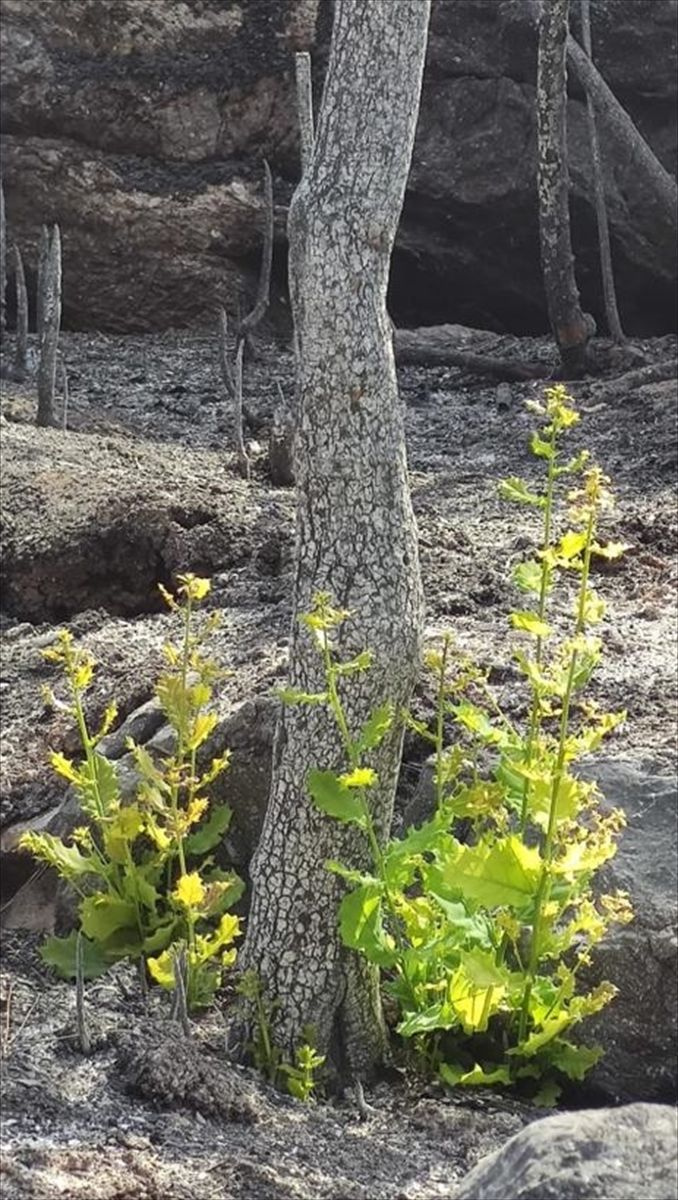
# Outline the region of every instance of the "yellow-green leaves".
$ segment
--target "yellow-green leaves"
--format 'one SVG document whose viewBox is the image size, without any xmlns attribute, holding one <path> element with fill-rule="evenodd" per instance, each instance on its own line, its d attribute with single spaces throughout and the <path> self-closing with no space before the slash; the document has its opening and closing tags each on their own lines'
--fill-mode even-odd
<svg viewBox="0 0 678 1200">
<path fill-rule="evenodd" d="M 320 811 L 345 823 L 352 823 L 364 829 L 367 820 L 365 803 L 360 793 L 356 788 L 364 785 L 349 785 L 331 771 L 320 771 L 312 768 L 307 777 L 307 787 L 316 806 Z M 350 774 L 344 778 L 351 778 Z"/>
<path fill-rule="evenodd" d="M 614 895 L 595 900 L 591 885 L 597 869 L 614 853 L 623 818 L 617 811 L 602 816 L 595 786 L 580 779 L 572 765 L 618 726 L 625 714 L 606 714 L 579 698 L 601 656 L 601 642 L 588 631 L 606 615 L 604 601 L 590 585 L 591 558 L 614 558 L 625 547 L 598 537 L 599 516 L 612 505 L 607 479 L 583 450 L 563 461 L 561 437 L 580 420 L 563 385 L 556 385 L 529 406 L 544 421 L 529 443 L 543 477 L 539 482 L 510 477 L 499 488 L 504 498 L 532 507 L 543 524 L 537 552 L 512 570 L 513 581 L 531 606 L 509 614 L 513 629 L 528 636 L 514 656 L 520 670 L 509 717 L 502 709 L 487 664 L 482 669 L 447 636 L 425 655 L 436 705 L 433 727 L 406 711 L 402 719 L 432 751 L 435 814 L 424 825 L 383 846 L 371 817 L 370 792 L 379 782 L 372 754 L 392 726 L 393 713 L 387 704 L 378 709 L 357 734 L 350 726 L 342 698 L 353 674 L 367 669 L 372 659 L 364 652 L 341 663 L 336 650 L 344 635 L 329 637 L 349 616 L 321 594 L 303 622 L 315 636 L 325 674 L 324 691 L 287 693 L 288 702 L 328 705 L 345 753 L 344 770 L 311 770 L 306 781 L 315 808 L 362 831 L 372 864 L 326 862 L 347 888 L 339 907 L 340 935 L 347 946 L 386 971 L 384 986 L 398 1007 L 398 1032 L 423 1051 L 424 1059 L 450 1086 L 533 1085 L 539 1104 L 554 1103 L 563 1077 L 581 1079 L 597 1059 L 598 1049 L 580 1048 L 566 1039 L 571 1028 L 606 1004 L 614 993 L 608 984 L 582 996 L 579 972 L 611 923 L 632 919 L 628 896 Z M 562 519 L 569 502 L 569 528 Z"/>
<path fill-rule="evenodd" d="M 544 508 L 546 502 L 545 497 L 531 490 L 523 480 L 517 477 L 511 477 L 502 481 L 499 486 L 499 493 L 501 497 L 512 502 L 524 504 L 541 508 Z"/>
<path fill-rule="evenodd" d="M 537 638 L 544 638 L 549 636 L 551 632 L 550 624 L 539 618 L 537 614 L 531 611 L 515 611 L 510 614 L 510 621 L 513 628 L 519 631 L 528 633 Z"/>
<path fill-rule="evenodd" d="M 542 862 L 538 849 L 526 846 L 516 834 L 490 844 L 486 843 L 470 846 L 454 843 L 441 863 L 441 875 L 447 885 L 458 889 L 464 899 L 479 903 L 488 908 L 508 906 L 521 910 L 532 903 L 536 894 L 542 866 Z"/>
<path fill-rule="evenodd" d="M 210 808 L 206 790 L 229 764 L 229 752 L 216 756 L 200 774 L 196 754 L 214 732 L 218 716 L 210 709 L 213 683 L 223 674 L 202 652 L 203 643 L 218 621 L 214 613 L 196 630 L 192 610 L 209 594 L 210 581 L 188 574 L 179 576 L 177 598 L 161 588 L 169 607 L 181 621 L 181 641 L 163 648 L 169 668 L 158 680 L 156 693 L 174 735 L 176 751 L 158 762 L 146 748 L 128 741 L 140 779 L 133 801 L 122 805 L 115 767 L 94 748 L 118 719 L 116 706 L 109 703 L 96 736 L 89 733 L 82 697 L 92 681 L 95 663 L 66 630 L 61 632 L 44 657 L 62 667 L 72 699 L 70 710 L 77 724 L 84 752 L 83 762 L 75 763 L 58 750 L 51 755 L 52 767 L 73 786 L 87 823 L 74 830 L 71 844 L 49 834 L 26 834 L 21 845 L 52 866 L 79 891 L 80 946 L 84 954 L 84 974 L 95 974 L 118 959 L 150 956 L 152 973 L 164 986 L 174 987 L 177 954 L 187 947 L 186 997 L 190 1009 L 209 1003 L 224 971 L 236 958 L 232 943 L 239 930 L 238 919 L 224 911 L 241 896 L 243 884 L 234 874 L 220 872 L 203 858 L 221 839 L 232 815 L 227 805 Z M 75 973 L 75 940 L 52 938 L 45 946 L 44 959 L 64 974 Z"/>
</svg>

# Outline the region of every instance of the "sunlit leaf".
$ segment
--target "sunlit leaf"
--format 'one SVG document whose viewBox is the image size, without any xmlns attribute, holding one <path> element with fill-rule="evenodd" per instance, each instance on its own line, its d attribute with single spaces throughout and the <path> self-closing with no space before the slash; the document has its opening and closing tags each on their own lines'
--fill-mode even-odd
<svg viewBox="0 0 678 1200">
<path fill-rule="evenodd" d="M 307 785 L 312 799 L 319 810 L 345 823 L 353 823 L 364 829 L 366 823 L 366 818 L 363 800 L 358 792 L 345 786 L 333 772 L 313 769 L 307 775 Z"/>
</svg>

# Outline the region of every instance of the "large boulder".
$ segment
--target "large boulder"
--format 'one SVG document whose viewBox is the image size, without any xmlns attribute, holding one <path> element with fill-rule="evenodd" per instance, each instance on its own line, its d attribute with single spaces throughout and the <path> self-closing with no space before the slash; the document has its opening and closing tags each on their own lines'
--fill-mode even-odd
<svg viewBox="0 0 678 1200">
<path fill-rule="evenodd" d="M 581 772 L 596 780 L 609 806 L 620 807 L 628 820 L 616 856 L 600 871 L 597 886 L 604 891 L 624 889 L 631 895 L 635 916 L 631 925 L 613 927 L 595 951 L 591 980 L 608 979 L 619 991 L 611 1005 L 585 1025 L 586 1039 L 599 1040 L 606 1052 L 590 1077 L 590 1082 L 616 1101 L 629 1102 L 634 1100 L 675 1101 L 678 1088 L 678 787 L 676 776 L 660 772 L 652 761 L 608 759 L 595 762 Z"/>
<path fill-rule="evenodd" d="M 99 0 L 2 0 L 3 163 L 10 228 L 25 250 L 31 284 L 41 222 L 59 220 L 64 237 L 65 321 L 73 327 L 145 330 L 203 321 L 222 303 L 234 314 L 249 303 L 256 275 L 263 216 L 260 195 L 261 158 L 269 158 L 275 175 L 278 243 L 284 240 L 285 209 L 299 173 L 293 54 L 306 48 L 313 51 L 318 101 L 333 12 L 330 0 L 264 0 L 241 5 L 205 0 L 160 5 L 154 0 L 121 0 L 103 7 Z M 523 332 L 546 329 L 536 220 L 535 91 L 536 36 L 533 19 L 524 0 L 434 0 L 427 65 L 413 165 L 393 266 L 391 309 L 398 322 L 419 324 L 452 321 Z M 596 62 L 666 168 L 675 170 L 675 6 L 671 0 L 598 0 L 592 14 Z M 639 332 L 672 328 L 676 247 L 651 210 L 641 176 L 629 156 L 611 153 L 603 130 L 601 137 L 622 315 Z M 569 109 L 574 245 L 585 306 L 600 315 L 601 303 L 584 98 L 573 82 Z M 275 259 L 273 316 L 284 317 L 284 260 Z"/>
<path fill-rule="evenodd" d="M 628 1200 L 635 1196 L 655 1200 L 673 1200 L 678 1190 L 677 1163 L 678 1133 L 675 1108 L 639 1103 L 618 1109 L 586 1110 L 562 1113 L 531 1124 L 514 1136 L 499 1150 L 486 1157 L 468 1174 L 455 1194 L 455 1200 L 550 1200 Z"/>
</svg>

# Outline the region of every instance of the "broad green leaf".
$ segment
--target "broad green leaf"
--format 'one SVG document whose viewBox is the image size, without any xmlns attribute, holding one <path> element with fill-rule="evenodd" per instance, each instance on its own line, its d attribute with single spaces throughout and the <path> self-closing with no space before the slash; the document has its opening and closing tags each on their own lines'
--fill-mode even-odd
<svg viewBox="0 0 678 1200">
<path fill-rule="evenodd" d="M 191 856 L 201 856 L 220 843 L 225 833 L 229 827 L 232 816 L 232 811 L 228 803 L 210 808 L 208 817 L 198 829 L 186 837 L 185 842 L 186 853 Z"/>
<path fill-rule="evenodd" d="M 360 755 L 377 748 L 393 724 L 394 714 L 394 708 L 392 704 L 386 702 L 374 711 L 365 724 L 356 742 L 356 752 Z"/>
<path fill-rule="evenodd" d="M 450 1086 L 476 1086 L 509 1085 L 511 1081 L 508 1067 L 499 1065 L 484 1068 L 476 1063 L 470 1071 L 457 1064 L 441 1063 L 438 1070 L 442 1080 Z"/>
<path fill-rule="evenodd" d="M 561 1009 L 543 1022 L 540 1029 L 530 1034 L 527 1039 L 507 1051 L 507 1054 L 528 1057 L 532 1057 L 556 1038 L 572 1024 L 572 1017 L 569 1011 L 565 1009 Z"/>
<path fill-rule="evenodd" d="M 542 580 L 545 568 L 541 564 L 534 560 L 529 560 L 518 564 L 514 569 L 513 574 L 513 582 L 523 591 L 539 594 L 542 584 Z"/>
<path fill-rule="evenodd" d="M 408 1013 L 402 1021 L 397 1025 L 397 1032 L 404 1037 L 409 1037 L 432 1032 L 439 1029 L 448 1029 L 460 1024 L 453 1008 L 440 1002 L 419 1011 Z"/>
<path fill-rule="evenodd" d="M 580 556 L 586 545 L 587 536 L 585 531 L 568 530 L 562 537 L 558 545 L 558 554 L 561 559 L 569 561 Z"/>
<path fill-rule="evenodd" d="M 516 834 L 491 844 L 481 842 L 474 846 L 463 846 L 459 842 L 440 865 L 441 874 L 446 884 L 459 890 L 465 897 L 489 907 L 509 906 L 520 909 L 533 902 L 539 884 L 542 862 L 538 849 L 526 846 Z"/>
<path fill-rule="evenodd" d="M 68 845 L 55 835 L 43 832 L 38 833 L 30 831 L 22 835 L 19 842 L 19 847 L 55 868 L 60 876 L 67 880 L 73 880 L 94 874 L 101 875 L 103 871 L 101 861 L 92 855 L 83 853 L 77 845 Z"/>
<path fill-rule="evenodd" d="M 245 884 L 242 878 L 232 871 L 224 871 L 219 868 L 215 868 L 211 871 L 203 874 L 203 881 L 206 886 L 206 898 L 203 913 L 203 918 L 211 918 L 219 915 L 234 905 L 243 895 L 245 888 Z"/>
<path fill-rule="evenodd" d="M 369 960 L 385 967 L 391 966 L 398 960 L 398 954 L 391 937 L 384 931 L 382 917 L 382 887 L 361 886 L 346 895 L 341 902 L 339 910 L 340 930 L 344 944 L 363 953 Z"/>
<path fill-rule="evenodd" d="M 476 949 L 461 954 L 461 961 L 448 986 L 448 999 L 456 1011 L 465 1033 L 470 1034 L 487 1031 L 489 1019 L 498 1009 L 508 990 L 507 972 L 496 967 L 493 954 Z"/>
<path fill-rule="evenodd" d="M 313 769 L 307 775 L 307 784 L 309 792 L 317 808 L 321 811 L 343 822 L 354 824 L 362 828 L 366 828 L 366 817 L 363 800 L 359 793 L 343 785 L 335 773 Z"/>
<path fill-rule="evenodd" d="M 544 638 L 550 635 L 551 629 L 547 622 L 541 620 L 535 612 L 529 611 L 515 611 L 510 614 L 510 622 L 514 629 L 531 634 L 536 637 Z"/>
<path fill-rule="evenodd" d="M 575 1045 L 558 1037 L 550 1047 L 548 1055 L 550 1064 L 570 1078 L 578 1081 L 582 1081 L 590 1069 L 599 1061 L 603 1054 L 603 1047 L 597 1046 Z"/>
<path fill-rule="evenodd" d="M 511 477 L 501 481 L 499 488 L 499 493 L 502 498 L 513 502 L 522 503 L 542 508 L 545 506 L 545 498 L 542 496 L 529 490 L 525 482 L 517 477 Z"/>
<path fill-rule="evenodd" d="M 427 888 L 428 893 L 445 915 L 449 923 L 450 928 L 454 933 L 460 946 L 476 946 L 490 950 L 492 946 L 489 931 L 488 919 L 480 912 L 473 915 L 469 915 L 463 903 L 459 901 L 452 901 L 445 898 Z"/>
<path fill-rule="evenodd" d="M 553 1079 L 545 1079 L 534 1097 L 532 1102 L 535 1107 L 544 1108 L 555 1108 L 563 1088 Z"/>
<path fill-rule="evenodd" d="M 87 897 L 81 904 L 80 912 L 83 931 L 87 937 L 99 943 L 106 943 L 113 934 L 121 930 L 137 929 L 136 912 L 132 901 L 124 900 L 109 893 L 100 893 Z"/>
<path fill-rule="evenodd" d="M 76 950 L 78 935 L 75 931 L 64 937 L 48 937 L 40 949 L 40 954 L 44 961 L 56 971 L 62 978 L 76 979 Z M 99 946 L 83 937 L 81 943 L 83 974 L 85 979 L 97 978 L 105 972 L 110 965 Z"/>
<path fill-rule="evenodd" d="M 169 945 L 178 929 L 180 924 L 176 918 L 159 926 L 143 940 L 141 949 L 144 955 L 151 955 L 163 950 Z"/>
<path fill-rule="evenodd" d="M 555 450 L 553 446 L 550 442 L 545 441 L 539 437 L 538 433 L 534 432 L 531 436 L 530 441 L 530 449 L 534 455 L 548 460 L 554 458 L 555 454 Z"/>
</svg>

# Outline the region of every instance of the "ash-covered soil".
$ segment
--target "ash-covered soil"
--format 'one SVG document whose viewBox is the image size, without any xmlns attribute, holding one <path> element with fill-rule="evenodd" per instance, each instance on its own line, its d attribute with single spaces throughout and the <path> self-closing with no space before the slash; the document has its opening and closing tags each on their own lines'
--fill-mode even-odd
<svg viewBox="0 0 678 1200">
<path fill-rule="evenodd" d="M 293 492 L 271 487 L 266 464 L 267 433 L 280 390 L 291 395 L 294 365 L 287 349 L 266 345 L 246 371 L 245 396 L 254 469 L 250 483 L 238 477 L 212 335 L 180 333 L 136 338 L 65 334 L 62 342 L 71 388 L 67 430 L 36 430 L 34 386 L 2 382 L 2 606 L 1 616 L 3 732 L 1 830 L 52 807 L 61 791 L 45 762 L 49 748 L 78 753 L 71 728 L 46 705 L 40 689 L 56 677 L 39 653 L 67 623 L 101 664 L 88 704 L 93 718 L 115 696 L 123 718 L 150 697 L 172 620 L 158 602 L 156 585 L 187 569 L 210 575 L 223 623 L 213 642 L 215 656 L 233 672 L 220 686 L 219 707 L 267 694 L 284 680 L 290 617 L 294 508 Z M 97 1200 L 188 1197 L 413 1200 L 452 1197 L 464 1172 L 536 1114 L 495 1098 L 455 1101 L 384 1083 L 366 1098 L 372 1110 L 365 1122 L 350 1096 L 343 1105 L 304 1107 L 272 1093 L 250 1075 L 223 1066 L 223 1033 L 218 1014 L 199 1024 L 193 1036 L 209 1066 L 198 1069 L 192 1050 L 180 1049 L 161 997 L 143 1012 L 133 978 L 122 969 L 88 987 L 87 1007 L 96 1045 L 85 1059 L 72 1047 L 73 993 L 38 965 L 35 936 L 16 930 L 5 933 L 0 1000 L 4 1100 L 4 1197 L 80 1197 Z M 409 368 L 400 372 L 430 633 L 451 627 L 460 645 L 491 668 L 490 680 L 507 712 L 518 719 L 526 707 L 511 660 L 507 613 L 521 603 L 509 581 L 510 567 L 536 545 L 537 526 L 532 513 L 499 500 L 496 484 L 508 474 L 537 479 L 527 442 L 535 421 L 524 402 L 542 391 L 543 383 L 493 384 L 454 368 Z M 631 547 L 618 563 L 596 565 L 596 584 L 609 605 L 601 631 L 605 654 L 589 695 L 607 707 L 629 711 L 607 752 L 674 766 L 676 726 L 677 427 L 675 381 L 609 388 L 614 374 L 570 386 L 583 418 L 568 441 L 574 451 L 584 444 L 612 478 L 618 502 L 602 533 Z M 507 357 L 552 360 L 549 341 L 497 337 L 493 351 Z M 426 748 L 409 737 L 401 777 L 400 810 L 415 785 Z M 651 363 L 676 357 L 675 337 L 635 344 Z M 174 1060 L 195 1083 L 193 1093 L 171 1083 Z M 422 682 L 415 703 L 426 712 L 430 699 Z M 214 1095 L 232 1096 L 233 1104 L 215 1110 Z"/>
</svg>

